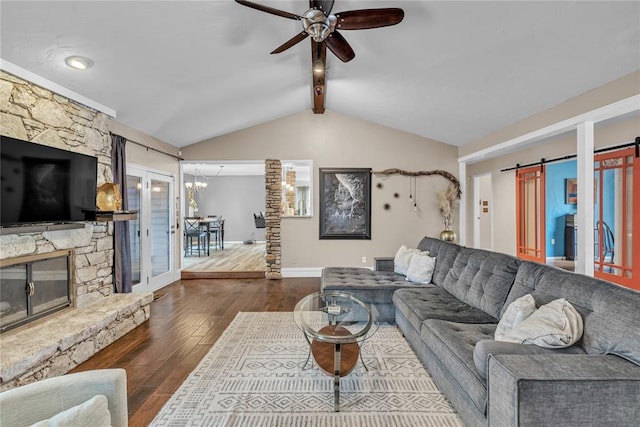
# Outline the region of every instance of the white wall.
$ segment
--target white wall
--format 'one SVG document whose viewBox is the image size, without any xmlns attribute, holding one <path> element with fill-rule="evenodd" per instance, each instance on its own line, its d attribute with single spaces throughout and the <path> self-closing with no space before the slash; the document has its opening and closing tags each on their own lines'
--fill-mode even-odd
<svg viewBox="0 0 640 427">
<path fill-rule="evenodd" d="M 213 215 L 222 216 L 225 221 L 225 241 L 242 241 L 251 239 L 259 241 L 265 241 L 265 234 L 264 229 L 256 229 L 252 214 L 265 210 L 265 204 L 266 196 L 264 176 L 236 176 L 220 177 L 209 178 L 207 188 L 198 192 L 196 196 L 199 209 L 198 214 L 204 216 Z"/>
</svg>

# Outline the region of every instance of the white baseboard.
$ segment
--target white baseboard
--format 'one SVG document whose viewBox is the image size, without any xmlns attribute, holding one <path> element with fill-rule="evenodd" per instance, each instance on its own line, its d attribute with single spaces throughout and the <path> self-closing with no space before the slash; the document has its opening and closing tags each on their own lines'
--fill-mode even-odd
<svg viewBox="0 0 640 427">
<path fill-rule="evenodd" d="M 306 277 L 321 277 L 322 267 L 310 267 L 306 268 L 285 268 L 281 269 L 281 274 L 283 278 Z"/>
</svg>

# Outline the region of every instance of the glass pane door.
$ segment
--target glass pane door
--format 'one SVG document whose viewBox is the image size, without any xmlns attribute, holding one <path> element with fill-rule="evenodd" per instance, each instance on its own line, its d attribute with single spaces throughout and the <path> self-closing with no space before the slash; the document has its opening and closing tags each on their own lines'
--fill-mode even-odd
<svg viewBox="0 0 640 427">
<path fill-rule="evenodd" d="M 531 168 L 519 169 L 516 174 L 516 210 L 517 232 L 517 254 L 519 258 L 545 263 L 546 259 L 545 250 L 546 245 L 545 238 L 545 198 L 544 165 Z"/>
<path fill-rule="evenodd" d="M 634 155 L 634 149 L 629 149 L 599 155 L 595 157 L 594 170 L 595 203 L 594 212 L 594 276 L 602 278 L 623 285 L 640 289 L 640 282 L 636 279 L 634 284 L 634 276 L 633 272 L 634 260 L 638 260 L 638 236 L 634 237 L 633 228 L 638 224 L 639 216 L 637 206 L 640 202 L 634 199 L 634 188 L 638 188 L 638 175 L 637 166 L 638 160 Z"/>
<path fill-rule="evenodd" d="M 132 276 L 132 284 L 135 285 L 141 283 L 141 248 L 142 250 L 140 213 L 135 220 L 130 220 L 129 225 L 131 252 Z M 141 212 L 142 202 L 142 178 L 138 176 L 127 175 L 127 192 L 128 210 Z"/>
<path fill-rule="evenodd" d="M 170 219 L 171 211 L 170 187 L 169 182 L 159 179 L 151 179 L 151 225 L 150 229 L 151 245 L 151 257 L 152 277 L 158 276 L 170 270 L 171 249 L 171 223 Z"/>
<path fill-rule="evenodd" d="M 127 194 L 130 210 L 138 210 L 138 220 L 130 222 L 130 230 L 134 292 L 152 292 L 174 281 L 175 277 L 175 264 L 173 255 L 175 244 L 174 224 L 175 220 L 175 209 L 172 205 L 174 186 L 174 180 L 172 176 L 165 175 L 128 165 L 127 171 L 128 175 Z"/>
</svg>

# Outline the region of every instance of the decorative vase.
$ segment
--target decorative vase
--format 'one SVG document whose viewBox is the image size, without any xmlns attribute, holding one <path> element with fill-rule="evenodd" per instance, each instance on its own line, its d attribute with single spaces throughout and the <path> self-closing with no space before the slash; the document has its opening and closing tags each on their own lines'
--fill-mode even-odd
<svg viewBox="0 0 640 427">
<path fill-rule="evenodd" d="M 448 228 L 447 228 L 441 232 L 439 236 L 440 240 L 452 242 L 456 240 L 456 236 L 455 232 Z"/>
<path fill-rule="evenodd" d="M 120 192 L 119 184 L 111 183 L 105 183 L 99 187 L 98 192 L 97 190 L 96 205 L 100 211 L 118 211 L 121 209 L 122 199 Z"/>
</svg>

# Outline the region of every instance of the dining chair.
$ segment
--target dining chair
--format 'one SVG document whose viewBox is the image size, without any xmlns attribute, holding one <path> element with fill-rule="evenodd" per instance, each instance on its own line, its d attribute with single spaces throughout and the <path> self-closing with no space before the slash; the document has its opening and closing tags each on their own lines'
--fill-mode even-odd
<svg viewBox="0 0 640 427">
<path fill-rule="evenodd" d="M 210 224 L 209 228 L 210 238 L 211 239 L 213 236 L 213 240 L 211 240 L 209 240 L 214 242 L 214 248 L 219 250 L 220 246 L 220 226 L 218 221 L 214 223 Z M 218 216 L 216 215 L 208 215 L 207 218 L 211 219 L 215 219 L 217 220 Z"/>
<path fill-rule="evenodd" d="M 598 245 L 599 245 L 600 230 L 602 230 L 602 262 L 609 263 L 614 263 L 615 245 L 615 241 L 613 233 L 611 229 L 607 223 L 603 221 L 597 221 L 596 226 L 596 234 L 595 238 L 596 244 L 596 257 L 600 257 Z M 607 267 L 607 271 L 610 272 L 612 271 L 612 267 Z"/>
<path fill-rule="evenodd" d="M 198 256 L 200 256 L 200 251 L 205 249 L 206 238 L 207 236 L 205 232 L 200 225 L 200 217 L 185 217 L 184 220 L 185 253 L 185 257 L 187 254 L 187 249 L 192 256 L 193 252 L 193 240 L 196 239 L 197 245 Z"/>
</svg>

